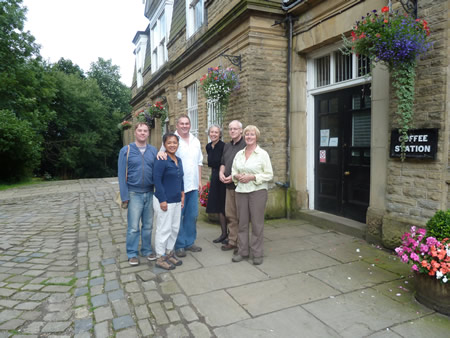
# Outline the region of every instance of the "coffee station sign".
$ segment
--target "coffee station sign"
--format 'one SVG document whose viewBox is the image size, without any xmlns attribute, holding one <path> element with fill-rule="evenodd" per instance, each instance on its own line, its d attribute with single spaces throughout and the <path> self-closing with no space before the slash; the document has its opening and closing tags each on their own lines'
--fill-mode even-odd
<svg viewBox="0 0 450 338">
<path fill-rule="evenodd" d="M 408 139 L 405 146 L 405 152 L 406 158 L 418 158 L 435 159 L 437 151 L 438 135 L 438 131 L 437 127 L 432 129 L 413 129 L 408 131 Z M 401 141 L 403 136 L 399 134 L 398 129 L 396 129 L 391 131 L 391 136 L 390 157 L 399 158 L 401 157 Z"/>
</svg>

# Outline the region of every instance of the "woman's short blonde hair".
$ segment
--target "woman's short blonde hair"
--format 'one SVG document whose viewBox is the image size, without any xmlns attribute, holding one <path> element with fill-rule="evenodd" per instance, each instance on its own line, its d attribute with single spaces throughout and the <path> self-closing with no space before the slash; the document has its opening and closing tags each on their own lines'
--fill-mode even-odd
<svg viewBox="0 0 450 338">
<path fill-rule="evenodd" d="M 247 125 L 243 131 L 243 132 L 244 137 L 245 135 L 248 131 L 253 131 L 255 133 L 256 137 L 257 141 L 258 140 L 260 136 L 260 132 L 258 128 L 256 126 L 252 125 L 248 125 L 248 127 Z"/>
</svg>

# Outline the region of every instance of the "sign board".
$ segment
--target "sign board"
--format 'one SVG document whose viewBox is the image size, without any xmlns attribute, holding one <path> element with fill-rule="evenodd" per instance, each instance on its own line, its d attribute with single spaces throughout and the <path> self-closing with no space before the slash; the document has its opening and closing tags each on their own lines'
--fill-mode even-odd
<svg viewBox="0 0 450 338">
<path fill-rule="evenodd" d="M 412 129 L 408 131 L 408 140 L 405 145 L 405 152 L 406 158 L 414 158 L 435 159 L 437 151 L 438 135 L 438 128 L 432 129 Z M 391 131 L 390 157 L 400 158 L 401 154 L 401 136 L 397 128 Z"/>
<path fill-rule="evenodd" d="M 322 163 L 326 163 L 326 150 L 320 150 L 319 153 L 319 162 Z"/>
</svg>

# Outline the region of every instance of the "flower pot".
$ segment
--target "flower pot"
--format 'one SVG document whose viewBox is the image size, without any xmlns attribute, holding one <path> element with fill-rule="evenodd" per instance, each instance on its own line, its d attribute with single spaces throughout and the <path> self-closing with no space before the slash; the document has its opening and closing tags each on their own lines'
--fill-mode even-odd
<svg viewBox="0 0 450 338">
<path fill-rule="evenodd" d="M 424 274 L 416 273 L 414 278 L 415 282 L 416 290 L 415 298 L 421 303 L 426 306 L 434 310 L 443 314 L 450 315 L 450 283 L 445 284 L 436 279 L 435 276 L 431 276 Z"/>
</svg>

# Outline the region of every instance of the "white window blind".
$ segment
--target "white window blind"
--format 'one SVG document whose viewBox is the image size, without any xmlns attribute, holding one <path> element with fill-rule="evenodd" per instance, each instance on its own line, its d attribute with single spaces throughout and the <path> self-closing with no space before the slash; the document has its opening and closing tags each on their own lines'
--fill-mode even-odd
<svg viewBox="0 0 450 338">
<path fill-rule="evenodd" d="M 191 133 L 197 137 L 198 135 L 198 89 L 197 82 L 194 82 L 193 84 L 188 87 L 187 88 L 187 113 L 191 121 Z"/>
</svg>

